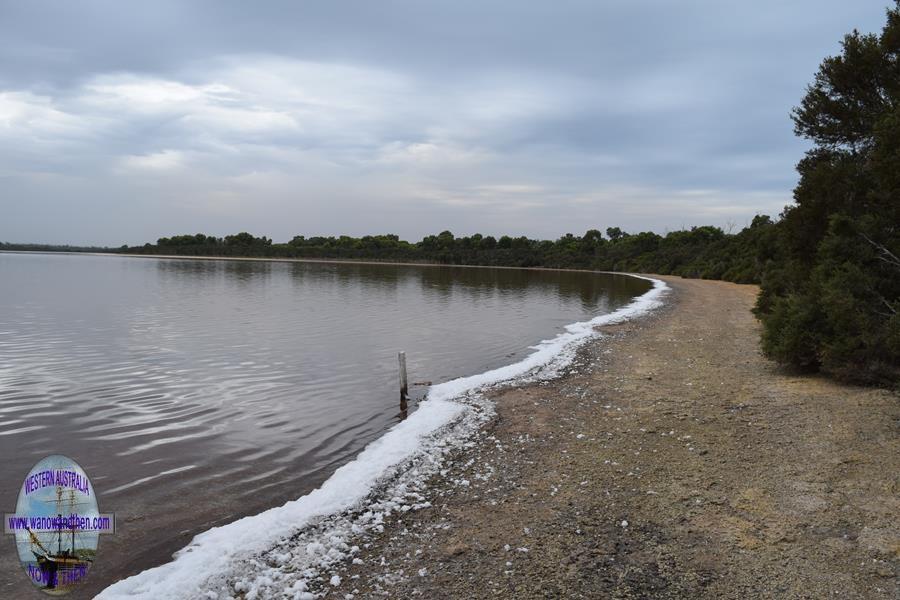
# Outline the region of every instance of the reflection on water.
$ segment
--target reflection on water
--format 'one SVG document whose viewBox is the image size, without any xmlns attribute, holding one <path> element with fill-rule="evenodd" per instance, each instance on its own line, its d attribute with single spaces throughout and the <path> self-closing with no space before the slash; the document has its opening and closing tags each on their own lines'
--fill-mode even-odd
<svg viewBox="0 0 900 600">
<path fill-rule="evenodd" d="M 411 266 L 141 259 L 114 257 L 0 254 L 0 477 L 10 484 L 0 491 L 8 508 L 14 505 L 19 480 L 38 458 L 58 451 L 74 458 L 91 474 L 104 511 L 117 512 L 120 522 L 113 540 L 104 540 L 91 576 L 97 586 L 162 560 L 201 530 L 297 497 L 314 487 L 399 418 L 396 352 L 407 351 L 410 380 L 438 382 L 508 364 L 528 352 L 527 347 L 560 331 L 563 325 L 613 310 L 648 288 L 647 283 L 627 277 L 565 272 Z M 425 388 L 413 386 L 410 393 L 421 395 Z"/>
</svg>

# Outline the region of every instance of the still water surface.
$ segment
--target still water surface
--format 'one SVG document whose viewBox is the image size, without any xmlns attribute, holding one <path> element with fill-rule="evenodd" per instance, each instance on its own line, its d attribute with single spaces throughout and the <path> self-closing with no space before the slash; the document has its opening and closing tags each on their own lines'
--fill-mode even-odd
<svg viewBox="0 0 900 600">
<path fill-rule="evenodd" d="M 180 260 L 95 256 L 0 253 L 0 501 L 0 511 L 12 511 L 23 476 L 38 459 L 57 452 L 71 456 L 85 468 L 96 488 L 102 512 L 117 512 L 117 534 L 103 538 L 89 582 L 94 592 L 117 579 L 159 563 L 201 531 L 304 495 L 399 419 L 396 352 L 407 351 L 411 382 L 440 382 L 516 362 L 529 352 L 527 347 L 560 332 L 565 325 L 615 310 L 649 288 L 649 283 L 624 276 L 532 270 L 348 264 Z M 15 569 L 14 543 L 0 544 L 0 597 L 28 582 Z M 421 397 L 426 387 L 413 387 L 413 393 Z"/>
</svg>

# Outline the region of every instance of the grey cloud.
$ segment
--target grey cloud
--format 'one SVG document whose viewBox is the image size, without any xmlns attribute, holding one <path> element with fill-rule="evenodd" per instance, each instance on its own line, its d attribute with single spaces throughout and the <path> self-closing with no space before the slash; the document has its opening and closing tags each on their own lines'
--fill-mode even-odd
<svg viewBox="0 0 900 600">
<path fill-rule="evenodd" d="M 63 3 L 40 1 L 0 3 L 0 240 L 133 244 L 178 232 L 225 233 L 243 227 L 284 240 L 295 233 L 358 234 L 389 231 L 413 238 L 446 228 L 459 232 L 516 233 L 552 237 L 601 225 L 660 230 L 701 223 L 745 223 L 756 212 L 777 213 L 790 199 L 795 164 L 806 146 L 794 138 L 788 115 L 823 56 L 837 52 L 840 37 L 851 29 L 878 30 L 884 18 L 885 0 L 776 2 L 685 1 L 438 2 L 357 0 L 325 3 L 212 1 L 132 3 L 98 2 Z"/>
</svg>

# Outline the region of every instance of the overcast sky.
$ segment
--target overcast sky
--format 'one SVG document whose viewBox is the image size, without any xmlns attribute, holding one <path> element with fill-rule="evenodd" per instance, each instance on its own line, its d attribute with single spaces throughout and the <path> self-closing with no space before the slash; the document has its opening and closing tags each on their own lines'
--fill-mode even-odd
<svg viewBox="0 0 900 600">
<path fill-rule="evenodd" d="M 509 0 L 260 2 L 228 1 L 77 2 L 0 0 L 0 241 L 133 245 L 165 235 L 200 232 L 219 235 L 245 230 L 284 242 L 294 235 L 396 233 L 410 240 L 448 228 L 457 234 L 519 234 L 547 238 L 615 225 L 630 231 L 661 231 L 701 224 L 745 226 L 757 211 L 775 215 L 790 201 L 805 143 L 794 138 L 789 115 L 824 57 L 837 53 L 842 36 L 851 30 L 881 31 L 888 0 L 678 0 Z"/>
</svg>

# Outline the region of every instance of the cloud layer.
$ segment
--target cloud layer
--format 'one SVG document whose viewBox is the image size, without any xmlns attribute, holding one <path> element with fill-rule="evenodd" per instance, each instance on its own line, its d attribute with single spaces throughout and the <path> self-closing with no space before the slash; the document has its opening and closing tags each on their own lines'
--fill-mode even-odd
<svg viewBox="0 0 900 600">
<path fill-rule="evenodd" d="M 143 242 L 164 235 L 201 231 L 218 235 L 243 229 L 285 240 L 296 234 L 354 234 L 392 232 L 411 239 L 447 228 L 459 233 L 509 233 L 548 237 L 612 225 L 660 231 L 700 223 L 744 225 L 756 212 L 778 213 L 789 200 L 803 144 L 793 138 L 789 116 L 823 56 L 836 53 L 841 36 L 852 28 L 877 31 L 884 17 L 884 1 L 775 3 L 629 1 L 528 3 L 512 2 L 409 2 L 320 3 L 162 2 L 124 5 L 116 2 L 0 3 L 0 240 L 114 244 Z"/>
</svg>

